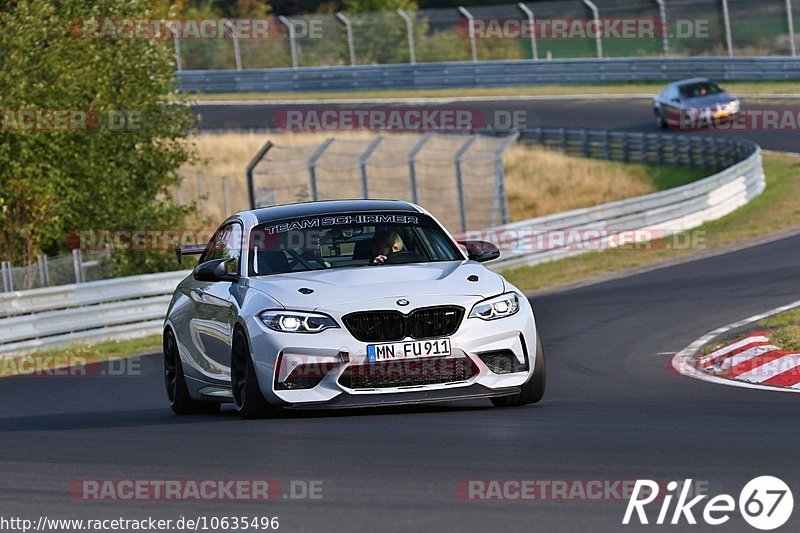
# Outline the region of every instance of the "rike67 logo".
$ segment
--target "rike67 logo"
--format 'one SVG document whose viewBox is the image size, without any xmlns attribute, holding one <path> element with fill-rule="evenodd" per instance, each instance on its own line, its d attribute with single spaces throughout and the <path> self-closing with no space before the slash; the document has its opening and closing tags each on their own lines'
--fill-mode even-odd
<svg viewBox="0 0 800 533">
<path fill-rule="evenodd" d="M 694 496 L 690 495 L 692 480 L 687 478 L 682 485 L 675 481 L 669 482 L 666 486 L 666 494 L 660 494 L 658 482 L 650 480 L 637 480 L 627 506 L 622 524 L 626 525 L 637 522 L 644 525 L 651 524 L 652 512 L 659 508 L 655 524 L 697 524 L 696 512 L 707 525 L 721 525 L 726 523 L 737 509 L 747 523 L 758 530 L 773 530 L 785 524 L 791 516 L 793 509 L 793 495 L 788 485 L 778 478 L 770 476 L 760 476 L 749 481 L 740 492 L 737 502 L 732 495 L 722 494 L 712 497 L 704 502 L 709 496 L 705 494 Z M 660 508 L 657 503 L 649 509 L 651 513 L 650 518 L 645 507 L 659 500 Z M 671 504 L 675 500 L 674 508 Z"/>
</svg>

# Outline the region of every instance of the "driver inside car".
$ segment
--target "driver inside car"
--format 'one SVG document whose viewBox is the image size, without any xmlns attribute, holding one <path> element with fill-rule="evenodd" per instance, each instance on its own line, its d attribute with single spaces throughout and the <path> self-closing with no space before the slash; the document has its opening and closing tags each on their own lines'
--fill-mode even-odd
<svg viewBox="0 0 800 533">
<path fill-rule="evenodd" d="M 372 237 L 372 251 L 375 256 L 371 262 L 373 264 L 383 264 L 391 254 L 403 251 L 404 247 L 403 241 L 399 234 L 393 231 L 379 231 Z"/>
</svg>

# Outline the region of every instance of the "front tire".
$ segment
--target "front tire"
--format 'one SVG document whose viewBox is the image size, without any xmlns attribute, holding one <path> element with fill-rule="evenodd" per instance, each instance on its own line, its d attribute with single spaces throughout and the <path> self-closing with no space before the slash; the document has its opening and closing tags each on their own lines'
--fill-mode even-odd
<svg viewBox="0 0 800 533">
<path fill-rule="evenodd" d="M 167 329 L 164 334 L 163 339 L 164 367 L 165 384 L 170 406 L 175 414 L 181 415 L 194 414 L 212 414 L 218 412 L 220 408 L 220 403 L 211 401 L 199 401 L 191 398 L 186 384 L 176 340 L 171 329 Z"/>
<path fill-rule="evenodd" d="M 274 416 L 280 409 L 268 403 L 261 393 L 255 369 L 253 363 L 247 340 L 244 333 L 241 329 L 237 329 L 234 333 L 231 358 L 231 380 L 233 401 L 235 409 L 245 419 L 254 419 Z"/>
<path fill-rule="evenodd" d="M 530 379 L 522 385 L 520 393 L 490 399 L 495 407 L 512 407 L 538 403 L 542 398 L 544 394 L 546 386 L 546 371 L 545 362 L 541 338 L 537 333 L 537 342 L 534 368 L 534 372 Z"/>
<path fill-rule="evenodd" d="M 662 111 L 657 109 L 656 111 L 655 109 L 656 120 L 656 124 L 659 129 L 667 129 L 668 125 L 666 121 Z"/>
</svg>

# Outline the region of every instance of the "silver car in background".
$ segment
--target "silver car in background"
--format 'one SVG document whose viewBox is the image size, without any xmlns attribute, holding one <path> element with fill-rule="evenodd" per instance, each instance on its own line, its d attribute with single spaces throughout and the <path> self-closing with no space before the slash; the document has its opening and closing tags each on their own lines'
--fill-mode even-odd
<svg viewBox="0 0 800 533">
<path fill-rule="evenodd" d="M 721 123 L 735 120 L 740 111 L 740 101 L 729 94 L 712 81 L 706 78 L 694 78 L 671 83 L 654 97 L 653 104 L 653 109 L 656 119 L 657 126 L 661 128 L 692 129 L 706 127 L 713 127 Z"/>
<path fill-rule="evenodd" d="M 487 398 L 500 407 L 539 402 L 545 389 L 544 357 L 531 306 L 520 290 L 480 263 L 500 256 L 497 247 L 485 241 L 458 242 L 424 209 L 403 201 L 350 200 L 303 203 L 238 212 L 223 223 L 205 248 L 182 248 L 181 253 L 202 253 L 195 271 L 178 285 L 170 304 L 164 326 L 164 366 L 166 387 L 171 408 L 178 414 L 217 411 L 222 402 L 231 402 L 244 418 L 266 417 L 284 408 L 355 407 Z"/>
</svg>

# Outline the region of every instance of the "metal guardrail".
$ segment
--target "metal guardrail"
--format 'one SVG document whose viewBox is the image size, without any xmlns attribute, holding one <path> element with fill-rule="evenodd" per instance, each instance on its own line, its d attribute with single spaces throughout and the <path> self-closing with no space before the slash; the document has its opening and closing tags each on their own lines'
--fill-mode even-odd
<svg viewBox="0 0 800 533">
<path fill-rule="evenodd" d="M 670 82 L 678 79 L 702 76 L 728 81 L 800 80 L 800 59 L 775 57 L 690 57 L 684 58 L 656 58 L 529 60 L 431 63 L 322 67 L 279 68 L 253 70 L 191 71 L 176 72 L 181 91 L 211 93 L 341 91 L 385 89 L 425 89 L 483 87 L 507 87 L 529 85 L 607 83 L 614 82 Z"/>
<path fill-rule="evenodd" d="M 609 248 L 618 243 L 620 235 L 660 237 L 691 229 L 726 215 L 753 199 L 765 190 L 765 180 L 760 146 L 748 141 L 695 135 L 683 137 L 671 134 L 646 134 L 582 130 L 539 130 L 532 131 L 527 137 L 547 146 L 560 148 L 568 153 L 625 161 L 652 162 L 705 166 L 724 161 L 727 168 L 707 178 L 679 187 L 647 195 L 527 220 L 476 232 L 467 232 L 467 238 L 480 238 L 492 240 L 502 248 L 501 260 L 490 264 L 494 270 L 524 265 L 534 265 L 575 255 Z"/>
<path fill-rule="evenodd" d="M 621 232 L 643 229 L 658 230 L 667 233 L 686 230 L 725 215 L 759 195 L 765 186 L 760 147 L 752 142 L 695 135 L 651 134 L 560 129 L 525 131 L 523 138 L 572 153 L 615 160 L 728 167 L 712 176 L 684 186 L 648 195 L 505 225 L 482 231 L 476 237 L 496 236 L 505 256 L 492 268 L 504 268 L 526 264 L 535 264 L 593 250 L 592 243 L 603 243 Z M 0 294 L 0 354 L 11 354 L 45 347 L 50 348 L 73 342 L 94 342 L 160 333 L 169 298 L 175 287 L 191 271 L 179 271 Z M 549 243 L 546 247 L 528 246 L 538 235 L 567 231 L 577 233 L 584 248 Z"/>
<path fill-rule="evenodd" d="M 13 354 L 40 348 L 52 348 L 74 342 L 93 342 L 124 339 L 144 335 L 160 333 L 166 310 L 175 286 L 192 271 L 177 271 L 120 278 L 7 293 L 0 294 L 0 354 Z"/>
</svg>

